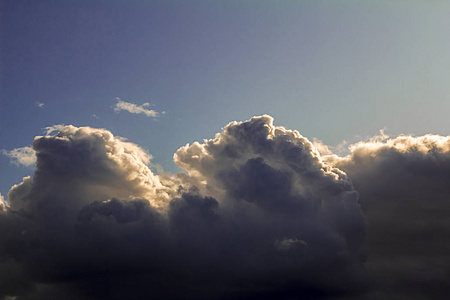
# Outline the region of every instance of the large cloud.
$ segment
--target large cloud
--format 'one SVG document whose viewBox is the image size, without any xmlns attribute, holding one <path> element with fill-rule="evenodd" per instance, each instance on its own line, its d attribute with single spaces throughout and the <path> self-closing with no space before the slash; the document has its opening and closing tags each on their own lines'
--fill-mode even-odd
<svg viewBox="0 0 450 300">
<path fill-rule="evenodd" d="M 14 297 L 18 300 L 45 299 L 227 299 L 298 299 L 344 298 L 360 294 L 366 286 L 365 272 L 362 267 L 365 222 L 358 204 L 358 195 L 345 173 L 324 163 L 311 143 L 297 132 L 274 126 L 271 116 L 262 116 L 243 122 L 231 122 L 215 139 L 180 148 L 175 155 L 175 161 L 189 173 L 156 175 L 148 168 L 151 156 L 134 144 L 113 136 L 108 130 L 85 127 L 59 126 L 57 135 L 37 136 L 33 144 L 37 159 L 35 174 L 10 189 L 8 196 L 9 206 L 0 213 L 0 297 Z"/>
<path fill-rule="evenodd" d="M 170 198 L 170 190 L 160 182 L 159 177 L 154 175 L 148 166 L 151 156 L 134 144 L 113 136 L 109 131 L 102 129 L 95 129 L 87 127 L 78 128 L 73 126 L 64 126 L 57 135 L 38 136 L 32 144 L 37 156 L 36 170 L 33 178 L 25 178 L 22 183 L 13 187 L 8 196 L 12 209 L 17 210 L 23 209 L 29 213 L 33 213 L 40 208 L 44 213 L 46 204 L 53 209 L 57 208 L 65 212 L 74 214 L 84 205 L 96 200 L 104 200 L 113 197 L 130 198 L 146 198 L 155 206 L 159 207 Z"/>
<path fill-rule="evenodd" d="M 364 232 L 364 223 L 357 201 L 358 196 L 345 173 L 322 162 L 319 154 L 310 141 L 297 132 L 274 126 L 272 117 L 266 115 L 261 117 L 255 117 L 246 122 L 231 122 L 214 139 L 180 148 L 174 156 L 175 162 L 182 168 L 188 171 L 190 176 L 197 179 L 202 190 L 215 196 L 229 210 L 234 212 L 248 211 L 263 218 L 283 219 L 286 226 L 283 230 L 303 240 L 303 236 L 315 235 L 314 230 L 325 228 L 328 233 L 343 241 L 347 248 L 343 251 L 357 252 Z M 311 227 L 312 231 L 308 233 L 307 227 Z M 296 226 L 288 222 L 293 221 Z"/>
<path fill-rule="evenodd" d="M 401 136 L 390 138 L 384 134 L 368 141 L 355 144 L 350 147 L 351 153 L 345 157 L 330 155 L 323 157 L 327 162 L 343 170 L 351 177 L 356 188 L 360 194 L 360 200 L 363 211 L 368 220 L 368 231 L 367 242 L 370 253 L 367 267 L 378 279 L 380 287 L 376 294 L 379 299 L 447 299 L 450 294 L 450 261 L 448 257 L 450 250 L 450 136 L 427 135 L 419 137 Z"/>
</svg>

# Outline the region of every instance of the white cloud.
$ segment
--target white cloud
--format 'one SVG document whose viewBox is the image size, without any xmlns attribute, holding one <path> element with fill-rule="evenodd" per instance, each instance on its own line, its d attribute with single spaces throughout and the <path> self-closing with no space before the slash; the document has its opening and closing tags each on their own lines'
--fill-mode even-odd
<svg viewBox="0 0 450 300">
<path fill-rule="evenodd" d="M 23 165 L 28 167 L 34 165 L 36 161 L 36 155 L 34 150 L 30 147 L 26 146 L 26 147 L 17 148 L 10 151 L 6 150 L 2 150 L 1 152 L 5 155 L 9 157 L 12 163 L 19 165 Z"/>
<path fill-rule="evenodd" d="M 62 130 L 62 129 L 66 126 L 62 124 L 59 124 L 55 125 L 43 128 L 45 132 L 46 135 L 50 135 L 54 132 L 58 132 Z"/>
<path fill-rule="evenodd" d="M 151 106 L 150 103 L 145 103 L 139 106 L 135 104 L 128 102 L 123 101 L 119 98 L 116 98 L 117 102 L 115 106 L 113 107 L 115 112 L 119 112 L 122 110 L 130 112 L 128 113 L 137 114 L 143 114 L 147 116 L 148 117 L 158 117 L 159 113 L 154 110 L 148 109 L 145 108 Z"/>
<path fill-rule="evenodd" d="M 6 202 L 3 195 L 0 192 L 0 211 L 4 211 L 6 206 Z"/>
</svg>

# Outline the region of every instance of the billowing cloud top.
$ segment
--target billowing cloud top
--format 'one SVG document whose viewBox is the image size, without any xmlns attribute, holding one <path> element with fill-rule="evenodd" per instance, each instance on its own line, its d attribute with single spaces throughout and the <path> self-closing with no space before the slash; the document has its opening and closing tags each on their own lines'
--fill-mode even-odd
<svg viewBox="0 0 450 300">
<path fill-rule="evenodd" d="M 207 140 L 204 144 L 196 143 L 181 148 L 174 154 L 174 159 L 178 166 L 188 171 L 191 177 L 196 179 L 199 187 L 203 187 L 202 192 L 211 194 L 218 199 L 223 199 L 224 205 L 236 206 L 243 205 L 242 209 L 259 211 L 263 214 L 279 215 L 285 218 L 290 215 L 298 222 L 318 222 L 314 226 L 326 226 L 320 222 L 332 223 L 341 238 L 348 239 L 350 243 L 356 240 L 353 251 L 357 250 L 363 232 L 364 224 L 357 201 L 358 196 L 345 173 L 322 162 L 319 154 L 310 141 L 302 136 L 296 131 L 287 130 L 282 127 L 274 126 L 272 117 L 266 115 L 244 122 L 231 122 L 213 140 Z M 289 238 L 303 238 L 302 233 Z"/>
<path fill-rule="evenodd" d="M 221 187 L 226 186 L 235 174 L 230 174 L 236 171 L 240 171 L 247 166 L 257 166 L 262 169 L 257 171 L 270 170 L 276 170 L 289 173 L 289 177 L 293 175 L 293 186 L 299 194 L 306 193 L 312 188 L 316 188 L 316 192 L 322 192 L 335 193 L 352 190 L 352 186 L 345 173 L 322 162 L 318 152 L 309 140 L 300 135 L 298 131 L 285 130 L 286 128 L 273 126 L 273 118 L 267 115 L 255 117 L 246 122 L 232 122 L 225 127 L 222 133 L 217 134 L 214 140 L 205 141 L 205 144 L 195 143 L 191 146 L 188 145 L 179 149 L 173 157 L 178 166 L 188 171 L 190 175 L 206 182 L 211 181 L 211 185 L 217 185 L 219 180 Z"/>
<path fill-rule="evenodd" d="M 377 295 L 363 264 L 366 257 L 364 242 L 366 222 L 359 205 L 357 188 L 361 195 L 362 207 L 377 207 L 372 211 L 365 212 L 369 220 L 368 246 L 379 250 L 367 263 L 369 270 L 379 278 L 384 249 L 388 249 L 387 256 L 396 249 L 383 248 L 382 237 L 397 239 L 400 229 L 386 236 L 384 224 L 377 222 L 377 216 L 399 199 L 392 198 L 406 192 L 395 187 L 399 181 L 437 173 L 448 179 L 448 140 L 428 136 L 441 142 L 394 142 L 379 141 L 355 145 L 350 156 L 342 158 L 335 155 L 321 156 L 312 143 L 298 132 L 274 125 L 272 117 L 265 115 L 242 122 L 231 122 L 213 139 L 182 147 L 174 154 L 174 161 L 188 173 L 156 175 L 149 168 L 151 156 L 136 145 L 114 135 L 107 130 L 87 127 L 60 126 L 57 134 L 36 137 L 32 145 L 37 157 L 35 174 L 12 187 L 8 195 L 9 205 L 0 214 L 0 297 L 15 297 L 19 300 L 38 299 L 286 299 L 360 299 Z M 416 219 L 417 206 L 430 208 L 430 215 L 438 205 L 446 205 L 450 191 L 441 182 L 429 180 L 438 193 L 429 199 L 429 206 L 420 206 L 422 199 L 417 192 L 428 187 L 428 181 L 424 185 L 415 187 L 416 194 L 406 206 Z M 433 276 L 443 282 L 447 279 L 445 271 Z M 396 275 L 406 271 L 404 266 L 395 265 Z M 433 241 L 446 250 L 444 238 Z M 395 225 L 394 215 L 385 214 L 388 221 Z M 394 294 L 405 291 L 390 286 Z M 373 192 L 373 181 L 382 190 Z M 384 169 L 392 165 L 394 171 L 390 173 Z M 376 178 L 390 178 L 380 184 Z M 413 262 L 420 261 L 413 250 Z M 449 227 L 443 217 L 439 224 Z M 415 225 L 407 230 L 415 232 Z"/>
<path fill-rule="evenodd" d="M 112 197 L 118 197 L 127 199 L 136 198 L 146 198 L 157 208 L 163 200 L 167 201 L 169 196 L 164 192 L 165 188 L 160 182 L 159 177 L 154 175 L 148 166 L 151 156 L 136 145 L 114 136 L 108 130 L 85 127 L 78 128 L 70 125 L 58 128 L 61 130 L 55 135 L 37 136 L 32 144 L 37 157 L 35 177 L 25 179 L 22 183 L 13 187 L 9 194 L 12 209 L 18 210 L 23 209 L 29 212 L 34 211 L 38 205 L 42 205 L 42 201 L 58 201 L 63 206 L 74 205 L 75 212 L 85 204 L 97 200 L 102 200 Z M 58 198 L 64 198 L 64 203 Z"/>
<path fill-rule="evenodd" d="M 428 135 L 418 137 L 402 136 L 391 138 L 383 134 L 365 142 L 360 142 L 350 146 L 350 154 L 345 157 L 330 155 L 323 157 L 325 161 L 343 170 L 351 177 L 356 188 L 359 192 L 361 205 L 369 224 L 367 243 L 370 253 L 367 268 L 378 278 L 381 289 L 375 294 L 376 299 L 398 298 L 417 299 L 445 299 L 450 293 L 450 262 L 448 255 L 450 248 L 448 241 L 450 234 L 450 136 Z"/>
</svg>

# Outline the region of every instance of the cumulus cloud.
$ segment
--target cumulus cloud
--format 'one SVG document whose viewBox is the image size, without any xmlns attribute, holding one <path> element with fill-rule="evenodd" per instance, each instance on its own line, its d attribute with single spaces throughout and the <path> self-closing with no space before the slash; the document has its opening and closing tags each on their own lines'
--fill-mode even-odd
<svg viewBox="0 0 450 300">
<path fill-rule="evenodd" d="M 32 144 L 37 157 L 36 170 L 33 178 L 27 178 L 20 184 L 13 187 L 8 196 L 12 209 L 23 209 L 31 213 L 35 211 L 38 205 L 43 206 L 43 201 L 48 202 L 51 207 L 58 206 L 65 210 L 69 209 L 74 213 L 89 201 L 102 200 L 112 197 L 131 198 L 146 198 L 156 207 L 160 207 L 168 197 L 169 189 L 162 185 L 158 177 L 154 175 L 148 166 L 151 156 L 136 145 L 118 137 L 114 137 L 108 130 L 85 127 L 78 128 L 70 125 L 61 128 L 56 135 L 37 136 Z M 46 132 L 52 132 L 51 128 Z"/>
<path fill-rule="evenodd" d="M 36 157 L 35 152 L 31 147 L 26 146 L 26 147 L 17 148 L 9 151 L 7 150 L 1 150 L 2 154 L 3 154 L 9 157 L 12 163 L 29 167 L 34 165 L 36 161 Z"/>
<path fill-rule="evenodd" d="M 367 275 L 363 267 L 365 253 L 363 245 L 366 223 L 358 203 L 358 195 L 349 177 L 341 170 L 325 162 L 310 141 L 297 132 L 274 125 L 271 117 L 266 115 L 243 122 L 231 122 L 213 139 L 179 148 L 174 157 L 175 162 L 189 173 L 157 175 L 148 168 L 151 156 L 136 145 L 116 136 L 104 129 L 68 126 L 61 127 L 56 134 L 36 137 L 32 145 L 37 157 L 35 174 L 14 186 L 7 195 L 10 206 L 0 213 L 0 298 L 15 297 L 19 300 L 38 299 L 248 299 L 347 299 L 360 295 L 368 288 Z"/>
<path fill-rule="evenodd" d="M 370 255 L 366 266 L 376 277 L 380 286 L 379 291 L 375 294 L 377 299 L 445 299 L 450 293 L 450 262 L 448 255 L 450 248 L 448 241 L 450 234 L 450 184 L 450 136 L 428 135 L 416 137 L 404 135 L 392 138 L 382 132 L 377 136 L 365 142 L 360 142 L 350 146 L 350 155 L 343 157 L 333 155 L 323 156 L 324 161 L 343 170 L 351 177 L 355 187 L 360 194 L 360 202 L 368 223 L 367 243 Z"/>
<path fill-rule="evenodd" d="M 147 116 L 148 117 L 156 117 L 160 114 L 154 110 L 146 108 L 152 106 L 148 103 L 145 103 L 141 105 L 137 105 L 132 103 L 123 101 L 119 98 L 115 98 L 117 102 L 114 107 L 114 111 L 119 112 L 123 110 L 133 114 L 143 114 Z M 164 111 L 163 114 L 165 113 Z"/>
<path fill-rule="evenodd" d="M 7 202 L 0 194 L 0 299 L 32 300 L 43 299 L 353 299 L 446 299 L 450 272 L 449 252 L 450 215 L 450 137 L 436 135 L 391 137 L 382 132 L 369 140 L 350 145 L 344 157 L 343 145 L 336 148 L 326 146 L 319 140 L 310 141 L 297 131 L 274 125 L 272 117 L 265 115 L 242 122 L 231 122 L 212 139 L 183 146 L 174 155 L 174 162 L 187 173 L 155 173 L 150 169 L 151 155 L 136 145 L 104 129 L 58 125 L 45 128 L 45 135 L 36 137 L 31 148 L 19 151 L 9 157 L 21 157 L 33 152 L 36 168 L 35 173 L 10 189 Z"/>
<path fill-rule="evenodd" d="M 174 155 L 174 162 L 187 173 L 171 174 L 156 174 L 149 168 L 152 156 L 138 146 L 104 129 L 58 125 L 46 128 L 46 135 L 36 137 L 31 150 L 35 155 L 36 172 L 9 190 L 7 202 L 0 194 L 0 299 L 34 300 L 41 299 L 324 299 L 447 299 L 450 268 L 448 237 L 450 233 L 450 185 L 450 136 L 427 135 L 419 137 L 407 136 L 390 137 L 383 132 L 369 140 L 351 144 L 345 157 L 316 139 L 313 143 L 296 131 L 274 125 L 272 117 L 265 115 L 242 122 L 231 122 L 212 139 L 183 146 Z"/>
</svg>

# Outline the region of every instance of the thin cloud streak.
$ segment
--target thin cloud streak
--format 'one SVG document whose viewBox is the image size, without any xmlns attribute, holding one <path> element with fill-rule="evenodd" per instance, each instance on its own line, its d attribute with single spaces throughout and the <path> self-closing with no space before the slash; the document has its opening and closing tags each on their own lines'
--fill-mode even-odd
<svg viewBox="0 0 450 300">
<path fill-rule="evenodd" d="M 151 106 L 149 103 L 145 103 L 139 106 L 133 103 L 123 101 L 119 98 L 115 98 L 117 102 L 113 108 L 115 112 L 126 111 L 133 114 L 143 114 L 148 117 L 152 117 L 154 118 L 159 116 L 159 113 L 154 110 L 149 109 L 145 108 Z M 164 111 L 163 114 L 165 113 Z"/>
<path fill-rule="evenodd" d="M 58 124 L 56 125 L 50 126 L 43 128 L 45 135 L 51 135 L 51 134 L 56 132 L 56 133 L 61 131 L 61 130 L 66 126 L 62 124 Z"/>
</svg>

